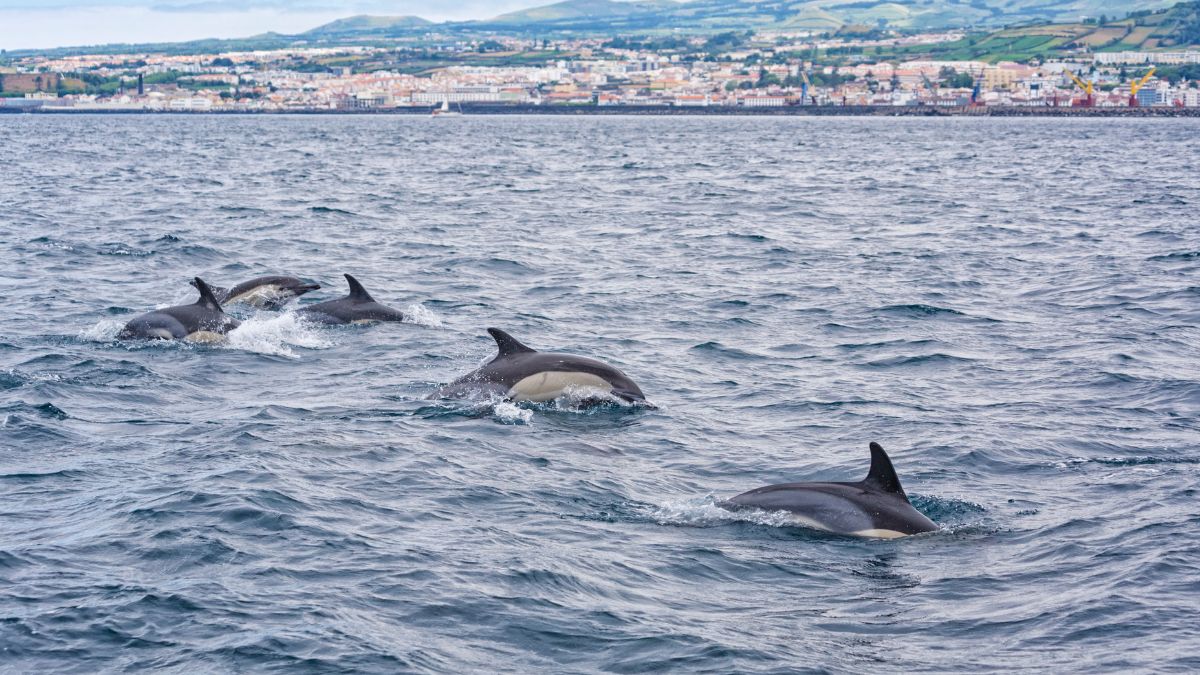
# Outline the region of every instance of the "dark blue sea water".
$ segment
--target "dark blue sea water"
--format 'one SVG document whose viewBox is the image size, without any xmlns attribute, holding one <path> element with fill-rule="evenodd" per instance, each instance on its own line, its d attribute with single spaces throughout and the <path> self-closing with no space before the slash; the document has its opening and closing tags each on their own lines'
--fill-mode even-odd
<svg viewBox="0 0 1200 675">
<path fill-rule="evenodd" d="M 1200 668 L 1200 123 L 1184 120 L 232 117 L 5 116 L 0 133 L 0 671 L 587 672 L 999 671 L 1193 671 Z M 238 310 L 245 323 L 224 346 L 118 343 L 114 334 L 136 312 L 192 300 L 191 276 L 226 285 L 263 273 L 291 273 L 325 285 L 304 303 L 344 295 L 343 271 L 356 275 L 378 300 L 409 311 L 411 323 L 314 329 L 285 314 Z M 861 479 L 872 439 L 888 448 L 914 504 L 945 529 L 898 541 L 859 540 L 808 531 L 768 516 L 726 514 L 714 502 L 771 482 Z M 658 409 L 432 401 L 426 395 L 494 354 L 486 326 L 502 327 L 534 347 L 606 358 L 635 379 Z"/>
</svg>

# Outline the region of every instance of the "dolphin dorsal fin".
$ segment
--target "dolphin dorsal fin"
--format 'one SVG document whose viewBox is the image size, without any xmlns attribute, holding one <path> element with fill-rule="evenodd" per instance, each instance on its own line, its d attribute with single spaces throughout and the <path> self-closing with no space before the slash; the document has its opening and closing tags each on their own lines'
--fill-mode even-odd
<svg viewBox="0 0 1200 675">
<path fill-rule="evenodd" d="M 344 274 L 349 286 L 349 297 L 352 301 L 360 303 L 370 302 L 374 302 L 374 300 L 362 285 L 353 277 L 349 274 Z"/>
<path fill-rule="evenodd" d="M 868 474 L 863 483 L 883 492 L 897 494 L 907 499 L 890 459 L 881 446 L 875 442 L 870 442 L 870 448 L 872 459 Z"/>
<path fill-rule="evenodd" d="M 199 277 L 195 277 L 192 283 L 200 292 L 200 297 L 196 304 L 206 307 L 217 312 L 223 312 L 223 311 L 210 286 Z"/>
<path fill-rule="evenodd" d="M 497 328 L 488 328 L 487 331 L 495 340 L 497 344 L 499 352 L 498 357 L 502 357 L 514 354 L 523 353 L 533 353 L 537 351 L 524 345 L 507 333 Z"/>
<path fill-rule="evenodd" d="M 216 285 L 208 284 L 208 286 L 212 291 L 215 296 L 227 296 L 228 289 Z M 195 279 L 194 279 L 188 283 L 198 289 L 198 287 Z"/>
</svg>

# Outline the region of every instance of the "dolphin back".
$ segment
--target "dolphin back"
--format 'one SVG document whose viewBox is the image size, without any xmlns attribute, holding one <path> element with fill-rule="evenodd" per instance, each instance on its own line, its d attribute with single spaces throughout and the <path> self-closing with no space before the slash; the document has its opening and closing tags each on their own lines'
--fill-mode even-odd
<svg viewBox="0 0 1200 675">
<path fill-rule="evenodd" d="M 522 401 L 545 402 L 574 391 L 600 390 L 629 402 L 645 402 L 645 396 L 634 382 L 613 366 L 595 359 L 563 353 L 541 352 L 529 347 L 501 329 L 488 327 L 488 332 L 496 342 L 497 354 L 490 362 L 438 390 L 433 396 L 459 398 L 473 394 L 496 394 Z"/>
<path fill-rule="evenodd" d="M 141 315 L 129 321 L 120 332 L 117 337 L 122 340 L 137 339 L 185 339 L 189 332 L 182 322 L 170 314 L 156 311 Z"/>
<path fill-rule="evenodd" d="M 240 325 L 238 321 L 224 313 L 210 286 L 197 276 L 192 283 L 200 293 L 199 299 L 193 304 L 168 307 L 143 314 L 129 321 L 118 335 L 118 339 L 183 339 L 205 333 L 205 339 L 226 334 Z"/>
<path fill-rule="evenodd" d="M 291 276 L 269 275 L 255 278 L 238 284 L 227 290 L 223 298 L 218 292 L 217 296 L 222 302 L 235 301 L 266 309 L 276 310 L 281 308 L 290 301 L 306 293 L 320 288 L 319 284 L 310 284 Z"/>
<path fill-rule="evenodd" d="M 343 274 L 349 286 L 349 294 L 344 297 L 301 307 L 297 312 L 315 322 L 334 325 L 351 323 L 383 321 L 400 322 L 405 318 L 402 312 L 375 301 L 358 280 L 348 274 Z"/>
<path fill-rule="evenodd" d="M 872 462 L 867 477 L 860 482 L 830 483 L 791 483 L 766 486 L 740 494 L 721 504 L 725 508 L 733 510 L 755 508 L 770 511 L 785 511 L 795 515 L 799 524 L 835 533 L 869 537 L 889 538 L 937 530 L 938 526 L 912 506 L 902 488 L 890 459 L 878 443 L 870 443 Z"/>
</svg>

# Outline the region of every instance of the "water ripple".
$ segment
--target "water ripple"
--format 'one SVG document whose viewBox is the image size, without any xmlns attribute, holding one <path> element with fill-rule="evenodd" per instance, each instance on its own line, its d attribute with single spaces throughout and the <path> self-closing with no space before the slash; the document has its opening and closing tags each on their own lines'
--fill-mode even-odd
<svg viewBox="0 0 1200 675">
<path fill-rule="evenodd" d="M 1092 670 L 1198 670 L 1196 481 L 1200 475 L 1200 237 L 1193 225 L 1199 196 L 1191 120 L 797 119 L 466 117 L 449 126 L 426 117 L 0 116 L 7 179 L 0 182 L 0 300 L 0 671 L 639 672 L 673 670 L 710 672 Z M 127 319 L 150 308 L 194 301 L 194 275 L 225 285 L 260 274 L 293 274 L 322 284 L 298 305 L 343 295 L 346 271 L 407 317 L 405 323 L 332 329 L 303 323 L 292 308 L 276 313 L 229 307 L 244 322 L 225 345 L 125 344 L 114 339 Z M 776 514 L 722 511 L 719 500 L 770 482 L 861 479 L 870 439 L 887 446 L 915 505 L 943 529 L 899 541 L 864 541 L 807 530 Z M 530 345 L 608 359 L 637 381 L 655 406 L 426 400 L 428 393 L 494 356 L 485 328 L 498 325 Z M 1132 137 L 1148 162 L 1111 158 Z"/>
</svg>

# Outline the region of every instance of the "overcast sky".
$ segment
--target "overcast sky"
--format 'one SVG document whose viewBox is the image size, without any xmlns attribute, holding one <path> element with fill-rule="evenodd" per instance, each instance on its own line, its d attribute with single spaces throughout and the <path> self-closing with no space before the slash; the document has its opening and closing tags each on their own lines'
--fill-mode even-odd
<svg viewBox="0 0 1200 675">
<path fill-rule="evenodd" d="M 269 31 L 292 33 L 304 31 L 335 19 L 358 14 L 393 15 L 416 15 L 435 21 L 489 18 L 508 11 L 547 4 L 555 0 L 0 0 L 0 49 L 41 48 L 123 42 L 178 41 L 214 37 L 244 37 Z"/>
</svg>

